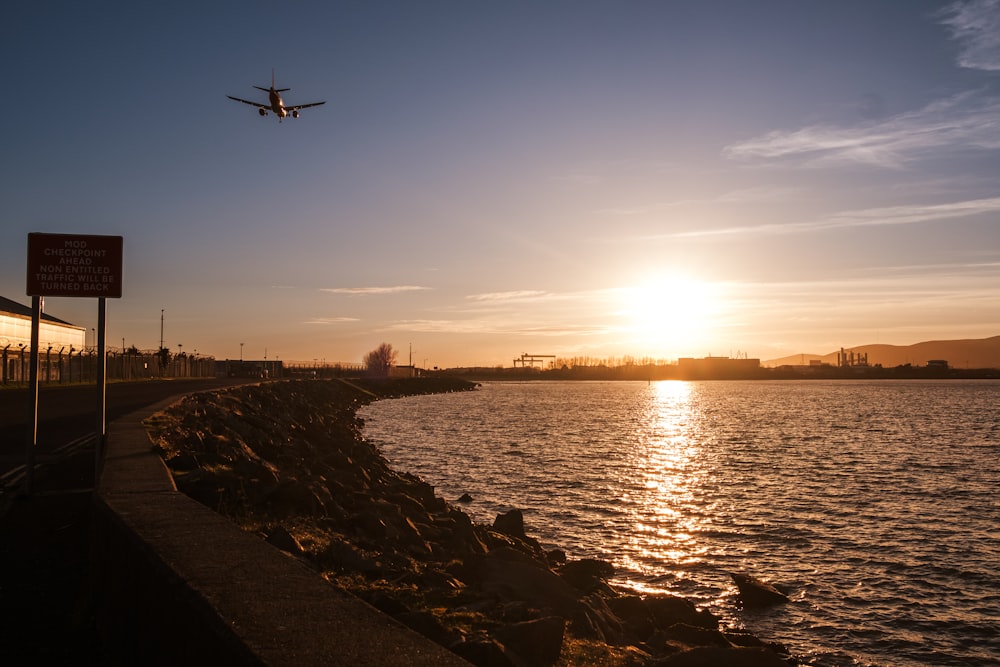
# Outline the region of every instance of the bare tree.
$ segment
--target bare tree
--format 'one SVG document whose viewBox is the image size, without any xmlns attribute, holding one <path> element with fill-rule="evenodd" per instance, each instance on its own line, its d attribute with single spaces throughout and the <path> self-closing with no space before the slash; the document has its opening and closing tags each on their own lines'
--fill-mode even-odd
<svg viewBox="0 0 1000 667">
<path fill-rule="evenodd" d="M 397 351 L 389 344 L 383 342 L 376 348 L 365 355 L 364 359 L 364 363 L 368 371 L 374 375 L 383 376 L 387 376 L 391 366 L 395 364 L 397 357 Z"/>
</svg>

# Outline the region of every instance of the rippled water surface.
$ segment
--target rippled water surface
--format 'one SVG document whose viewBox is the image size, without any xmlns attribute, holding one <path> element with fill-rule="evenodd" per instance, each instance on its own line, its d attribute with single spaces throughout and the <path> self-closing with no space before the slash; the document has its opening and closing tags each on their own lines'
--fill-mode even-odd
<svg viewBox="0 0 1000 667">
<path fill-rule="evenodd" d="M 399 469 L 419 474 L 451 502 L 466 492 L 475 500 L 462 508 L 479 521 L 491 524 L 496 514 L 514 507 L 524 510 L 527 531 L 548 546 L 562 548 L 572 557 L 599 557 L 617 565 L 619 583 L 641 590 L 665 590 L 692 598 L 733 624 L 785 643 L 812 665 L 1000 665 L 1000 383 L 992 381 L 802 382 L 555 382 L 487 383 L 475 392 L 383 400 L 361 410 L 366 434 Z M 744 569 L 791 589 L 792 603 L 757 612 L 740 612 L 728 572 Z"/>
</svg>

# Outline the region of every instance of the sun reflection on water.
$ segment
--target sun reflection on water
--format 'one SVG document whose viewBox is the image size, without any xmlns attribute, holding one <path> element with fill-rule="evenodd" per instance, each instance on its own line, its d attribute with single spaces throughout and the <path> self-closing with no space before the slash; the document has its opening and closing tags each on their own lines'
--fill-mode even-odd
<svg viewBox="0 0 1000 667">
<path fill-rule="evenodd" d="M 630 544 L 622 559 L 625 568 L 641 576 L 676 568 L 678 577 L 683 576 L 683 571 L 703 562 L 708 548 L 697 537 L 711 522 L 704 509 L 705 464 L 696 438 L 691 437 L 696 423 L 696 403 L 690 383 L 675 381 L 664 381 L 650 384 L 641 418 L 636 425 L 634 459 L 630 468 L 632 492 L 624 494 L 622 501 L 628 512 Z M 646 589 L 635 582 L 628 581 L 633 587 Z"/>
</svg>

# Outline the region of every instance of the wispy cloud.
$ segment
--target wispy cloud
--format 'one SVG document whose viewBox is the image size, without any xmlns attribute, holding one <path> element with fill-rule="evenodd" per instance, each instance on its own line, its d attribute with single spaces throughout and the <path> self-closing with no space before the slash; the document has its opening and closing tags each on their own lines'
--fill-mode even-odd
<svg viewBox="0 0 1000 667">
<path fill-rule="evenodd" d="M 919 110 L 895 116 L 884 121 L 859 127 L 811 126 L 791 131 L 777 131 L 726 147 L 722 154 L 731 159 L 749 161 L 795 160 L 808 166 L 830 166 L 847 163 L 858 163 L 887 168 L 901 168 L 910 161 L 934 151 L 969 149 L 1000 149 L 1000 99 L 975 93 L 963 93 L 930 104 Z"/>
<path fill-rule="evenodd" d="M 955 40 L 959 43 L 961 49 L 958 62 L 962 67 L 994 71 L 1000 70 L 1000 0 L 969 0 L 950 4 L 941 13 L 941 23 L 949 27 Z"/>
<path fill-rule="evenodd" d="M 590 336 L 607 334 L 610 330 L 607 326 L 600 324 L 543 324 L 521 323 L 495 319 L 479 319 L 459 320 L 453 319 L 431 320 L 426 319 L 398 321 L 390 325 L 386 329 L 425 333 L 474 334 L 490 334 L 508 336 L 542 336 L 546 337 L 567 336 Z"/>
<path fill-rule="evenodd" d="M 332 293 L 352 295 L 374 295 L 389 294 L 414 291 L 427 290 L 432 288 L 421 286 L 417 286 L 406 285 L 402 286 L 364 287 L 322 288 L 321 287 L 320 291 Z"/>
<path fill-rule="evenodd" d="M 530 299 L 534 300 L 545 296 L 549 293 L 541 290 L 518 290 L 516 291 L 496 292 L 467 295 L 465 298 L 472 301 L 489 302 L 502 302 L 521 301 Z"/>
<path fill-rule="evenodd" d="M 317 317 L 319 318 L 314 318 L 304 321 L 303 324 L 312 325 L 326 325 L 359 321 L 359 318 L 345 317 Z"/>
<path fill-rule="evenodd" d="M 913 224 L 942 221 L 988 213 L 1000 212 L 1000 197 L 931 205 L 908 205 L 857 210 L 841 212 L 815 220 L 796 223 L 760 225 L 689 231 L 660 236 L 656 238 L 688 238 L 755 234 L 760 235 L 798 233 L 850 227 L 866 227 Z"/>
</svg>

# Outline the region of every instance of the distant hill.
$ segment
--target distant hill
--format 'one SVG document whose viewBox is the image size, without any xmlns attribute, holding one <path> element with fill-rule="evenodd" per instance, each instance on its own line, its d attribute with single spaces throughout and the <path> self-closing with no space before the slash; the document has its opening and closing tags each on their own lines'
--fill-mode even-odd
<svg viewBox="0 0 1000 667">
<path fill-rule="evenodd" d="M 887 368 L 910 364 L 914 366 L 925 366 L 931 360 L 946 360 L 952 368 L 1000 368 L 1000 335 L 989 338 L 922 342 L 905 346 L 878 344 L 865 345 L 845 348 L 846 352 L 861 354 L 867 353 L 869 365 L 880 365 Z M 815 360 L 832 365 L 837 365 L 839 349 L 823 355 L 809 354 L 794 355 L 777 359 L 762 361 L 764 367 L 775 367 L 785 365 L 805 365 Z"/>
</svg>

